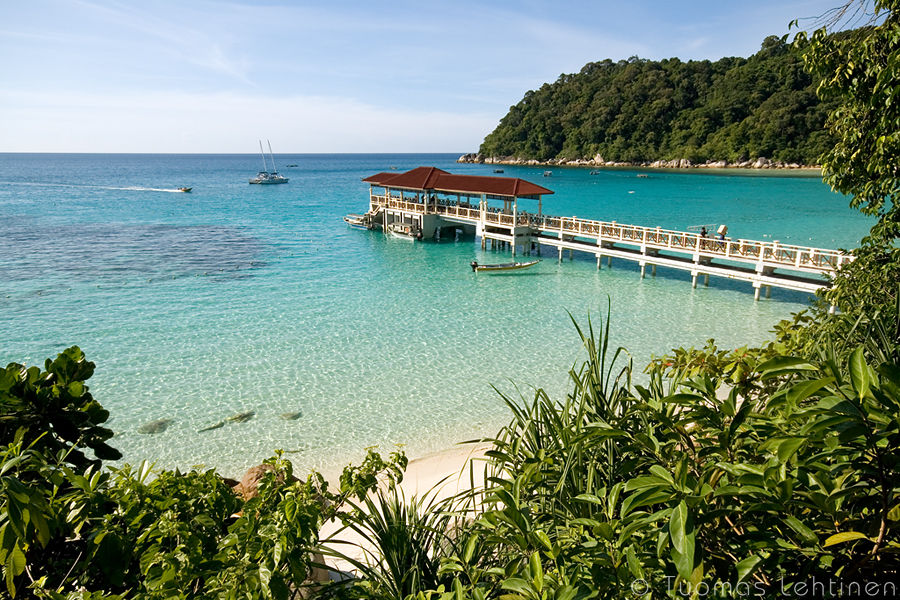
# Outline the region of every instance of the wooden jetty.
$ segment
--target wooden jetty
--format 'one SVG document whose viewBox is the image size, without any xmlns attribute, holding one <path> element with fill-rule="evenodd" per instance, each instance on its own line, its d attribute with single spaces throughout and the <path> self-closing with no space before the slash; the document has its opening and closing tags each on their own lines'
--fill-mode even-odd
<svg viewBox="0 0 900 600">
<path fill-rule="evenodd" d="M 754 240 L 706 237 L 697 232 L 687 232 L 570 217 L 542 215 L 542 196 L 552 194 L 550 190 L 518 178 L 487 176 L 455 175 L 433 167 L 420 167 L 404 173 L 380 173 L 364 179 L 370 186 L 368 215 L 376 225 L 386 230 L 392 222 L 415 225 L 426 239 L 445 229 L 457 229 L 480 236 L 482 247 L 507 248 L 515 255 L 520 246 L 525 253 L 540 252 L 542 246 L 556 247 L 560 260 L 567 249 L 571 259 L 576 251 L 595 255 L 599 270 L 604 256 L 610 268 L 614 258 L 638 262 L 643 279 L 649 264 L 653 276 L 659 266 L 691 272 L 693 288 L 701 276 L 706 286 L 711 275 L 752 283 L 757 301 L 763 288 L 768 298 L 772 287 L 815 293 L 818 289 L 831 285 L 825 278 L 853 257 L 838 251 Z M 520 209 L 520 201 L 537 201 L 537 213 Z"/>
</svg>

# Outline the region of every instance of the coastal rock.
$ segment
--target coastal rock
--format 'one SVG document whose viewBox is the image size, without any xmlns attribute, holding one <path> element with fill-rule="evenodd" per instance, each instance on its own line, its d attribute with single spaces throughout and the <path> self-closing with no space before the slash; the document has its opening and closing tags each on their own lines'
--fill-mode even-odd
<svg viewBox="0 0 900 600">
<path fill-rule="evenodd" d="M 173 421 L 172 419 L 161 419 L 146 423 L 138 428 L 137 432 L 141 434 L 154 434 L 163 433 Z"/>
<path fill-rule="evenodd" d="M 769 164 L 769 160 L 764 157 L 759 157 L 753 164 L 753 168 L 759 169 L 764 168 Z"/>
<path fill-rule="evenodd" d="M 255 411 L 248 411 L 240 413 L 231 416 L 227 418 L 227 421 L 239 423 L 243 423 L 248 421 L 256 415 Z"/>
</svg>

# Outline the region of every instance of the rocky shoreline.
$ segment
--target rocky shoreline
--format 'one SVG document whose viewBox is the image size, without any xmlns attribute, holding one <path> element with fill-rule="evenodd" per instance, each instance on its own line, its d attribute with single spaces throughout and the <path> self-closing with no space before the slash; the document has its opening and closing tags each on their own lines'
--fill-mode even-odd
<svg viewBox="0 0 900 600">
<path fill-rule="evenodd" d="M 700 163 L 694 163 L 687 159 L 662 160 L 638 162 L 622 162 L 606 161 L 599 154 L 593 158 L 569 159 L 551 159 L 546 161 L 519 158 L 514 156 L 496 157 L 487 157 L 481 154 L 463 154 L 456 163 L 543 166 L 620 167 L 665 168 L 674 169 L 695 169 L 699 168 L 718 169 L 747 169 L 822 170 L 820 165 L 803 165 L 795 163 L 785 163 L 781 161 L 771 161 L 764 157 L 760 157 L 753 161 L 746 161 L 733 163 L 723 160 Z"/>
</svg>

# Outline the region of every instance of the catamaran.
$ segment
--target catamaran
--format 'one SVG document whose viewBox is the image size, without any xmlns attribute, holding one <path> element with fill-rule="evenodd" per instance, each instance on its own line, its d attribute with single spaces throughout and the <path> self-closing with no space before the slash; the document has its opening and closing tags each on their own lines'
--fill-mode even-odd
<svg viewBox="0 0 900 600">
<path fill-rule="evenodd" d="M 258 173 L 258 175 L 254 178 L 249 179 L 249 184 L 277 184 L 286 183 L 290 180 L 285 177 L 278 175 L 270 142 L 267 140 L 273 165 L 273 171 L 269 172 L 262 145 L 260 139 L 260 149 L 264 164 L 264 170 Z"/>
</svg>

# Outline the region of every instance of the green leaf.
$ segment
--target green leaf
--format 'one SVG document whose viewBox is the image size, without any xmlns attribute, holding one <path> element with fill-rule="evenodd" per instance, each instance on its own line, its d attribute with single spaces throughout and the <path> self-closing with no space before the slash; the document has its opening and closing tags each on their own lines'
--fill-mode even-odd
<svg viewBox="0 0 900 600">
<path fill-rule="evenodd" d="M 784 440 L 778 445 L 777 454 L 778 458 L 781 463 L 787 463 L 791 458 L 800 446 L 801 446 L 807 441 L 802 438 L 789 438 Z"/>
<path fill-rule="evenodd" d="M 769 379 L 788 374 L 809 371 L 815 371 L 817 368 L 805 360 L 800 358 L 785 356 L 780 356 L 771 359 L 760 365 L 757 369 L 762 375 L 763 380 Z"/>
<path fill-rule="evenodd" d="M 686 528 L 689 515 L 686 503 L 683 499 L 676 508 L 671 513 L 669 524 L 669 532 L 673 545 L 679 553 L 685 554 L 686 550 Z"/>
<path fill-rule="evenodd" d="M 812 545 L 816 544 L 818 540 L 815 534 L 805 525 L 793 516 L 789 516 L 784 519 L 785 523 L 799 535 L 803 542 L 807 545 Z"/>
<path fill-rule="evenodd" d="M 868 368 L 863 353 L 863 348 L 859 347 L 851 353 L 849 367 L 850 371 L 851 385 L 860 398 L 862 398 L 868 395 L 870 382 Z"/>
<path fill-rule="evenodd" d="M 757 555 L 752 555 L 737 563 L 735 566 L 738 574 L 738 583 L 746 580 L 748 576 L 752 574 L 763 559 Z"/>
<path fill-rule="evenodd" d="M 852 531 L 848 532 L 842 532 L 831 536 L 827 538 L 823 546 L 823 547 L 827 547 L 846 542 L 862 539 L 870 539 L 864 534 L 859 532 Z"/>
</svg>

